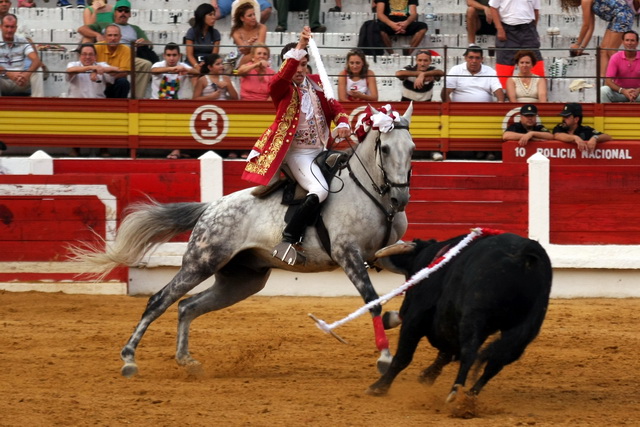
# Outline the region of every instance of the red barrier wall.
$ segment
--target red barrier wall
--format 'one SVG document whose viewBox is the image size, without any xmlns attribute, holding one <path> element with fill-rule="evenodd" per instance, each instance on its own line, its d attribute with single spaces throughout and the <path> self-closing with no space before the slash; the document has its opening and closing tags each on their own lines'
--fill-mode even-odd
<svg viewBox="0 0 640 427">
<path fill-rule="evenodd" d="M 580 153 L 566 154 L 576 146 L 555 142 L 532 143 L 524 147 L 524 156 L 515 141 L 503 144 L 505 162 L 446 162 L 414 161 L 411 185 L 411 200 L 406 210 L 410 223 L 405 238 L 442 239 L 468 232 L 471 227 L 481 226 L 501 229 L 527 236 L 528 232 L 528 171 L 526 158 L 537 152 L 565 153 L 550 159 L 551 204 L 550 241 L 555 244 L 640 244 L 640 199 L 639 146 L 632 142 L 611 142 L 599 145 L 593 157 L 582 159 Z M 55 159 L 53 176 L 19 175 L 0 175 L 0 185 L 13 190 L 0 197 L 0 263 L 21 262 L 52 262 L 66 260 L 68 243 L 99 242 L 91 230 L 104 237 L 107 232 L 105 204 L 91 192 L 91 186 L 106 188 L 117 203 L 113 217 L 116 223 L 121 219 L 124 208 L 130 203 L 146 199 L 147 195 L 161 202 L 200 201 L 200 162 L 196 160 L 107 160 Z M 223 193 L 228 194 L 249 186 L 240 179 L 244 161 L 223 161 Z M 38 272 L 13 274 L 0 271 L 0 281 L 17 280 L 37 280 Z M 69 190 L 50 195 L 46 186 L 58 186 Z M 74 279 L 74 274 L 48 275 L 47 279 Z M 126 272 L 120 271 L 109 277 L 126 281 Z M 84 192 L 73 191 L 81 185 L 90 189 Z M 175 240 L 184 241 L 189 237 L 186 233 Z M 43 188 L 33 193 L 34 186 Z"/>
<path fill-rule="evenodd" d="M 97 147 L 129 148 L 133 153 L 142 148 L 172 149 L 176 148 L 233 150 L 249 149 L 273 120 L 275 112 L 271 102 L 222 101 L 214 103 L 186 100 L 145 100 L 42 98 L 25 99 L 20 97 L 3 97 L 0 106 L 0 136 L 8 145 L 25 146 Z M 501 136 L 507 125 L 516 119 L 520 105 L 507 103 L 427 103 L 414 103 L 411 131 L 418 150 L 463 151 L 500 151 L 502 143 Z M 640 140 L 640 128 L 635 124 L 640 113 L 640 105 L 635 104 L 584 104 L 584 123 L 611 135 L 617 140 Z M 561 104 L 539 104 L 539 119 L 550 129 L 560 121 Z M 348 102 L 343 104 L 354 126 L 365 104 Z M 409 104 L 397 102 L 392 106 L 403 113 Z M 384 105 L 378 101 L 374 106 Z"/>
</svg>

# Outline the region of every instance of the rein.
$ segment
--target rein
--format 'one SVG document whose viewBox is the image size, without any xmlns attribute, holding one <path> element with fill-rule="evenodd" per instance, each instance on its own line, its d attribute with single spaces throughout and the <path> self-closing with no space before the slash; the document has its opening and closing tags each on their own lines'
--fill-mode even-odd
<svg viewBox="0 0 640 427">
<path fill-rule="evenodd" d="M 409 187 L 410 181 L 411 170 L 408 171 L 407 183 L 394 183 L 388 179 L 382 160 L 380 133 L 378 133 L 375 144 L 376 155 L 380 158 L 380 162 L 378 166 L 382 172 L 383 180 L 383 184 L 378 186 L 355 150 L 353 155 L 360 163 L 368 177 L 373 188 L 379 197 L 383 197 L 389 192 L 391 188 L 400 188 Z M 353 171 L 349 162 L 347 166 L 348 171 L 351 178 L 355 183 L 373 202 L 383 213 L 386 219 L 386 228 L 383 242 L 383 246 L 387 244 L 391 233 L 392 223 L 397 212 L 396 208 L 387 209 L 377 197 L 373 195 L 357 177 Z M 408 127 L 398 125 L 394 129 L 408 129 Z"/>
</svg>

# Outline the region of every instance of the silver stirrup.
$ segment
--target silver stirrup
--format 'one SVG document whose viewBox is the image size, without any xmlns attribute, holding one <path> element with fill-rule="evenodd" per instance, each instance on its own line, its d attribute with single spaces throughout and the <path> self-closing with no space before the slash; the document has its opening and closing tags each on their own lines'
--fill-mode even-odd
<svg viewBox="0 0 640 427">
<path fill-rule="evenodd" d="M 281 260 L 291 266 L 296 265 L 304 265 L 306 262 L 306 257 L 303 252 L 302 248 L 298 245 L 285 242 L 281 242 L 273 249 L 272 256 Z"/>
</svg>

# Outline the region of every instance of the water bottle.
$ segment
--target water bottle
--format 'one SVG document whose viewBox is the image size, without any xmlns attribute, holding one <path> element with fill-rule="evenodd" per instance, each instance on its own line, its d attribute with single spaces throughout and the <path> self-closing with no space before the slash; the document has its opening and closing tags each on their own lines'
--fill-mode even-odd
<svg viewBox="0 0 640 427">
<path fill-rule="evenodd" d="M 428 31 L 436 34 L 440 34 L 439 23 L 437 17 L 434 11 L 434 7 L 433 7 L 432 3 L 428 2 L 425 8 L 425 20 L 428 26 Z"/>
</svg>

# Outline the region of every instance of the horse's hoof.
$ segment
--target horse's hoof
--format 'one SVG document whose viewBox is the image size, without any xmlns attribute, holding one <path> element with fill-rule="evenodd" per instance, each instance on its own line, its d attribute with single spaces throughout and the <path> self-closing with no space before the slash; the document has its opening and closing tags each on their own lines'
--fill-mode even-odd
<svg viewBox="0 0 640 427">
<path fill-rule="evenodd" d="M 201 378 L 204 374 L 204 369 L 201 363 L 194 360 L 194 364 L 193 362 L 185 366 L 188 375 L 191 377 L 197 378 Z"/>
<path fill-rule="evenodd" d="M 383 396 L 387 394 L 388 390 L 388 389 L 370 386 L 365 392 L 367 394 L 373 396 Z"/>
<path fill-rule="evenodd" d="M 452 391 L 447 397 L 446 399 L 446 403 L 450 403 L 454 402 L 457 396 L 457 392 L 456 391 Z"/>
<path fill-rule="evenodd" d="M 479 411 L 477 397 L 474 393 L 465 392 L 467 393 L 463 393 L 457 398 L 455 403 L 451 409 L 451 415 L 453 418 L 470 419 L 475 418 L 479 416 Z"/>
<path fill-rule="evenodd" d="M 452 389 L 452 390 L 448 396 L 447 395 L 446 403 L 451 403 L 455 401 L 457 397 L 458 388 L 460 387 L 457 383 Z"/>
<path fill-rule="evenodd" d="M 381 351 L 381 355 L 377 361 L 377 368 L 380 374 L 385 374 L 389 368 L 392 360 L 393 358 L 389 350 L 390 349 L 385 349 Z"/>
<path fill-rule="evenodd" d="M 386 330 L 394 328 L 400 325 L 402 322 L 400 317 L 398 311 L 388 311 L 383 314 L 382 318 L 384 329 Z"/>
<path fill-rule="evenodd" d="M 179 366 L 185 367 L 188 375 L 194 377 L 200 377 L 204 372 L 204 370 L 201 363 L 195 359 L 190 356 L 180 358 L 176 357 L 176 361 Z"/>
<path fill-rule="evenodd" d="M 121 375 L 127 378 L 130 378 L 134 376 L 138 373 L 138 368 L 136 363 L 130 363 L 125 363 L 123 367 L 121 369 Z"/>
<path fill-rule="evenodd" d="M 194 366 L 200 366 L 201 364 L 200 362 L 189 355 L 182 357 L 176 357 L 176 361 L 179 366 L 187 367 Z"/>
</svg>

